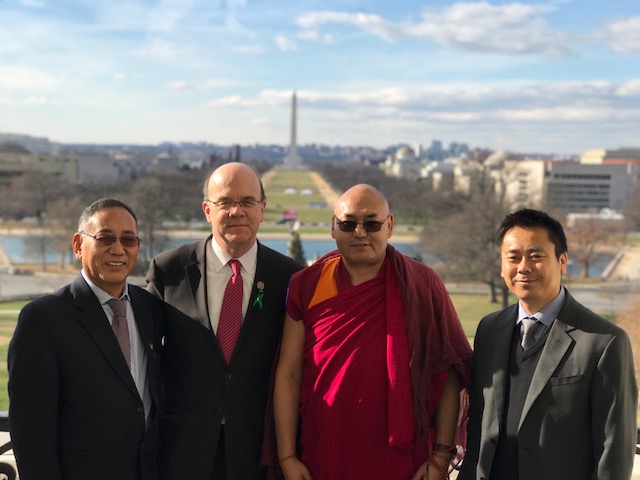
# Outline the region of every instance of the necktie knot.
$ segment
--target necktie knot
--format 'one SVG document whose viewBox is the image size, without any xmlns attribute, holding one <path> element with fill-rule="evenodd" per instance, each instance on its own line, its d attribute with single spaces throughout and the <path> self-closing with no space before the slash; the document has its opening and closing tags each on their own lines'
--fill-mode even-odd
<svg viewBox="0 0 640 480">
<path fill-rule="evenodd" d="M 523 330 L 521 346 L 525 350 L 531 347 L 535 342 L 534 337 L 535 331 L 538 326 L 538 320 L 534 317 L 527 317 L 522 319 L 522 324 Z"/>
<path fill-rule="evenodd" d="M 236 281 L 238 276 L 240 273 L 241 265 L 238 259 L 230 259 L 228 263 L 230 266 L 233 272 L 232 279 L 234 282 Z"/>
<path fill-rule="evenodd" d="M 107 302 L 109 306 L 113 312 L 115 316 L 120 317 L 126 317 L 126 298 L 118 299 L 112 298 Z"/>
</svg>

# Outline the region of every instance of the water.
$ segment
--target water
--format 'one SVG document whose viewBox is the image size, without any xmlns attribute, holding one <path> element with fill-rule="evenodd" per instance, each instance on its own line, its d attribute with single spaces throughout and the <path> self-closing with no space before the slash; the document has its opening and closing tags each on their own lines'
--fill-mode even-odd
<svg viewBox="0 0 640 480">
<path fill-rule="evenodd" d="M 0 244 L 14 264 L 35 264 L 42 263 L 42 257 L 40 239 L 35 237 L 12 235 L 0 235 Z M 312 261 L 335 249 L 335 242 L 331 240 L 301 240 L 306 259 Z M 596 254 L 589 267 L 589 276 L 594 277 L 600 277 L 612 259 L 610 255 Z M 419 245 L 414 243 L 395 243 L 390 243 L 404 254 L 414 257 L 420 256 L 425 262 L 429 263 L 427 255 L 421 252 Z M 288 240 L 282 239 L 260 239 L 261 243 L 277 251 L 286 255 L 288 250 Z M 61 263 L 61 254 L 49 246 L 44 254 L 47 264 Z M 165 248 L 171 248 L 196 241 L 191 238 L 176 238 L 169 241 Z M 579 274 L 580 266 L 577 262 L 570 262 L 567 268 L 567 276 L 574 276 Z M 67 262 L 74 258 L 70 246 L 65 258 Z"/>
<path fill-rule="evenodd" d="M 14 264 L 38 264 L 43 262 L 40 239 L 35 237 L 12 235 L 1 235 L 0 244 Z M 309 260 L 313 260 L 335 249 L 335 242 L 331 240 L 302 240 L 302 245 L 305 256 Z M 286 255 L 288 250 L 288 240 L 268 239 L 260 239 L 261 243 L 277 251 Z M 400 252 L 410 256 L 422 255 L 418 244 L 396 243 L 391 242 Z M 45 260 L 47 264 L 61 263 L 61 254 L 48 246 L 45 252 Z M 187 243 L 193 243 L 196 239 L 176 238 L 169 241 L 166 248 L 172 248 Z M 74 259 L 70 246 L 65 260 Z"/>
</svg>

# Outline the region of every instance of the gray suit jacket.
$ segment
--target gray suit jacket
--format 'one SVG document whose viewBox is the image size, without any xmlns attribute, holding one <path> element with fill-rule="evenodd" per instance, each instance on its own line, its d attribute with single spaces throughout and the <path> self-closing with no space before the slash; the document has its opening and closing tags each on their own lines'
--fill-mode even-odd
<svg viewBox="0 0 640 480">
<path fill-rule="evenodd" d="M 209 321 L 206 292 L 205 239 L 164 252 L 153 258 L 147 276 L 148 290 L 164 301 L 167 317 L 162 363 L 162 374 L 166 395 L 161 417 L 161 476 L 166 479 L 211 480 L 223 416 L 225 420 L 226 467 L 228 480 L 263 480 L 266 474 L 260 463 L 266 407 L 269 395 L 270 382 L 285 315 L 286 294 L 290 276 L 302 267 L 291 259 L 258 243 L 257 268 L 249 304 L 231 361 L 227 366 Z M 259 286 L 263 289 L 263 298 L 258 302 Z"/>
<path fill-rule="evenodd" d="M 529 389 L 520 421 L 518 434 L 519 480 L 567 480 L 572 479 L 625 480 L 631 477 L 636 445 L 637 388 L 631 347 L 627 334 L 621 329 L 582 306 L 567 292 L 565 303 L 551 328 Z M 508 387 L 510 345 L 517 314 L 517 304 L 483 318 L 477 329 L 472 367 L 467 451 L 458 480 L 477 480 L 489 478 L 505 410 L 505 397 Z"/>
</svg>

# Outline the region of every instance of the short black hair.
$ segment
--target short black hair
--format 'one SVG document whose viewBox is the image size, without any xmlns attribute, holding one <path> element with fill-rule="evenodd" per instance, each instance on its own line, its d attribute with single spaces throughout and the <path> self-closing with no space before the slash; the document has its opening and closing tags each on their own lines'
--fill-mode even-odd
<svg viewBox="0 0 640 480">
<path fill-rule="evenodd" d="M 504 219 L 498 230 L 496 241 L 497 245 L 501 247 L 505 236 L 508 231 L 515 227 L 530 228 L 542 228 L 546 230 L 550 240 L 554 243 L 556 257 L 559 258 L 563 253 L 568 252 L 567 240 L 562 226 L 559 221 L 542 211 L 526 208 L 507 215 Z"/>
<path fill-rule="evenodd" d="M 137 228 L 138 222 L 136 215 L 130 207 L 121 201 L 113 198 L 102 198 L 95 201 L 84 209 L 79 218 L 78 227 L 78 232 L 84 232 L 86 226 L 94 215 L 98 212 L 105 209 L 117 207 L 122 208 L 128 211 L 134 219 Z"/>
</svg>

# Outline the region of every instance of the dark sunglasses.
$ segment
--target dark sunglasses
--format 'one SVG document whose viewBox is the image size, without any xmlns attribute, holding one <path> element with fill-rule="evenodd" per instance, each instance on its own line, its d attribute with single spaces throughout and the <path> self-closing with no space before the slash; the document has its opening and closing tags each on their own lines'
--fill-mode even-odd
<svg viewBox="0 0 640 480">
<path fill-rule="evenodd" d="M 79 232 L 82 234 L 90 237 L 94 239 L 97 245 L 101 247 L 105 247 L 112 246 L 118 239 L 123 247 L 135 247 L 139 246 L 140 242 L 140 237 L 132 235 L 127 235 L 119 237 L 108 235 L 95 236 L 84 232 Z"/>
<path fill-rule="evenodd" d="M 380 231 L 383 225 L 387 220 L 390 216 L 390 212 L 383 221 L 378 221 L 370 220 L 363 222 L 357 222 L 348 220 L 344 221 L 340 221 L 334 215 L 335 221 L 340 231 L 345 232 L 354 232 L 359 225 L 361 225 L 367 233 L 371 233 Z"/>
</svg>

